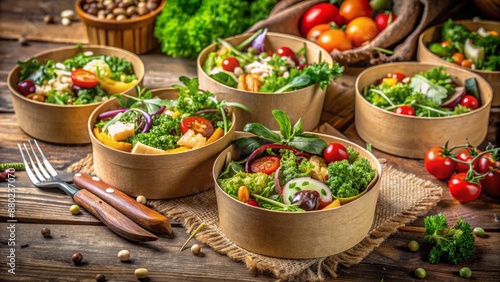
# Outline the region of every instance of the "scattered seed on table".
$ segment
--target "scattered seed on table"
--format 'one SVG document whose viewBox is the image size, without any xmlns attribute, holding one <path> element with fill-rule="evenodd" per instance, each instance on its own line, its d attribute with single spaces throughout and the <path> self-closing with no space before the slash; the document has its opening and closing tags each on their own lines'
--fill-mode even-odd
<svg viewBox="0 0 500 282">
<path fill-rule="evenodd" d="M 145 268 L 139 268 L 134 271 L 135 276 L 140 279 L 142 278 L 146 278 L 147 277 L 149 273 L 147 269 Z"/>
<path fill-rule="evenodd" d="M 43 236 L 43 237 L 47 238 L 50 237 L 51 233 L 51 230 L 48 228 L 44 228 L 46 227 L 42 228 L 41 233 Z"/>
<path fill-rule="evenodd" d="M 421 278 L 422 279 L 426 277 L 426 272 L 424 268 L 417 268 L 415 271 L 415 275 L 417 278 Z"/>
<path fill-rule="evenodd" d="M 201 249 L 200 245 L 196 244 L 194 244 L 193 246 L 192 244 L 191 251 L 194 255 L 198 255 L 200 253 Z"/>
<path fill-rule="evenodd" d="M 460 276 L 464 278 L 470 278 L 472 276 L 472 272 L 470 268 L 468 267 L 462 267 L 459 271 Z"/>
<path fill-rule="evenodd" d="M 147 200 L 144 196 L 140 195 L 138 197 L 137 195 L 136 201 L 143 204 L 146 204 Z"/>
<path fill-rule="evenodd" d="M 475 227 L 473 230 L 473 234 L 474 234 L 479 237 L 481 237 L 485 236 L 485 230 L 483 228 L 479 227 Z"/>
<path fill-rule="evenodd" d="M 102 274 L 97 274 L 95 278 L 96 281 L 99 282 L 104 282 L 106 279 L 104 275 Z"/>
<path fill-rule="evenodd" d="M 408 243 L 408 249 L 409 247 L 410 251 L 415 252 L 419 250 L 419 243 L 417 241 L 413 240 Z"/>
<path fill-rule="evenodd" d="M 76 215 L 80 213 L 80 207 L 77 205 L 73 205 L 69 207 L 71 208 L 69 209 L 71 214 Z"/>
<path fill-rule="evenodd" d="M 129 260 L 130 258 L 130 252 L 127 250 L 121 250 L 118 254 L 118 258 L 122 261 L 124 262 Z"/>
<path fill-rule="evenodd" d="M 72 262 L 76 265 L 78 265 L 83 260 L 83 256 L 80 252 L 76 252 L 78 253 L 73 254 L 71 258 Z"/>
</svg>

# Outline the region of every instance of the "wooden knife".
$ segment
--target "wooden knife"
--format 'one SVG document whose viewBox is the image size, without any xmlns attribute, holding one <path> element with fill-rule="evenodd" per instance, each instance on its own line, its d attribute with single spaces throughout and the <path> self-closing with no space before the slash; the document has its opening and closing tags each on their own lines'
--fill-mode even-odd
<svg viewBox="0 0 500 282">
<path fill-rule="evenodd" d="M 98 177 L 83 173 L 76 173 L 73 177 L 73 183 L 83 189 L 86 189 L 99 198 L 103 200 L 111 206 L 145 229 L 158 234 L 172 234 L 172 228 L 169 221 L 166 217 L 143 204 L 138 202 L 115 187 L 112 187 L 99 179 Z"/>
</svg>

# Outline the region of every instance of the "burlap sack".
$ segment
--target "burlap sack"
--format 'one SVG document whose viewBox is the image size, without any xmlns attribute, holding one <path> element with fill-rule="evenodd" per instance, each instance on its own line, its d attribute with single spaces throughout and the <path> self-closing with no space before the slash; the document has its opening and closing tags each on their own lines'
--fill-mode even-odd
<svg viewBox="0 0 500 282">
<path fill-rule="evenodd" d="M 384 30 L 374 39 L 362 46 L 354 49 L 341 52 L 335 50 L 331 52 L 333 59 L 345 65 L 370 65 L 389 62 L 411 60 L 415 54 L 418 36 L 437 16 L 446 11 L 453 5 L 457 5 L 456 1 L 450 0 L 441 0 L 437 1 L 429 0 L 394 0 L 392 10 L 397 17 L 395 21 Z M 285 33 L 300 36 L 299 28 L 298 28 L 301 17 L 309 8 L 317 4 L 326 1 L 320 0 L 309 0 L 305 1 L 295 0 L 283 0 L 278 2 L 271 12 L 268 18 L 258 22 L 251 27 L 247 32 L 253 32 L 263 28 L 268 28 L 269 31 Z M 389 55 L 373 49 L 373 47 L 378 47 L 386 49 L 393 49 L 394 53 Z"/>
</svg>

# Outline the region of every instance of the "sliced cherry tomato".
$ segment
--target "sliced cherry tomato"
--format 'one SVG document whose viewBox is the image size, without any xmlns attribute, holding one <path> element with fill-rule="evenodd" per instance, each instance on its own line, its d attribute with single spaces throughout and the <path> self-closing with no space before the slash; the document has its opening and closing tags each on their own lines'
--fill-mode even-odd
<svg viewBox="0 0 500 282">
<path fill-rule="evenodd" d="M 339 51 L 343 51 L 352 49 L 352 45 L 351 42 L 345 33 L 345 32 L 339 29 L 334 29 L 323 32 L 318 38 L 317 44 L 328 52 L 330 52 L 335 49 Z"/>
<path fill-rule="evenodd" d="M 377 27 L 375 23 L 372 18 L 366 17 L 358 17 L 351 21 L 347 26 L 345 32 L 347 36 L 351 42 L 354 47 L 359 47 L 364 43 L 369 41 L 373 39 L 377 36 L 378 32 Z"/>
<path fill-rule="evenodd" d="M 342 26 L 343 22 L 341 17 L 339 14 L 339 9 L 335 5 L 328 3 L 321 3 L 311 7 L 305 12 L 300 21 L 300 32 L 303 37 L 307 37 L 307 35 L 312 28 L 320 24 L 327 24 L 331 22 L 335 22 L 337 26 Z"/>
<path fill-rule="evenodd" d="M 287 57 L 291 59 L 295 62 L 296 65 L 299 65 L 299 62 L 297 58 L 295 53 L 288 47 L 279 47 L 276 51 L 277 54 L 281 57 Z"/>
<path fill-rule="evenodd" d="M 462 97 L 460 101 L 460 104 L 472 110 L 478 109 L 479 105 L 478 99 L 471 95 L 466 95 Z"/>
<path fill-rule="evenodd" d="M 473 183 L 466 180 L 467 172 L 456 173 L 456 174 L 452 176 L 448 182 L 448 186 L 450 193 L 454 198 L 460 202 L 469 202 L 475 200 L 480 196 L 482 189 L 481 184 L 477 183 Z"/>
<path fill-rule="evenodd" d="M 97 85 L 99 81 L 99 80 L 96 74 L 89 71 L 85 70 L 82 68 L 77 68 L 71 72 L 71 77 L 73 84 L 74 84 L 82 88 L 91 88 Z"/>
<path fill-rule="evenodd" d="M 394 113 L 395 113 L 403 115 L 415 116 L 415 112 L 414 110 L 411 106 L 407 105 L 400 105 L 402 106 L 398 106 L 394 111 Z"/>
<path fill-rule="evenodd" d="M 251 164 L 251 171 L 255 173 L 257 172 L 261 172 L 269 175 L 276 171 L 280 166 L 280 158 L 276 156 L 273 156 L 267 155 L 254 160 Z"/>
<path fill-rule="evenodd" d="M 192 116 L 183 119 L 180 124 L 180 127 L 183 134 L 184 134 L 190 129 L 196 133 L 198 133 L 202 135 L 207 138 L 208 138 L 213 134 L 214 130 L 214 128 L 210 121 L 204 118 L 196 116 Z"/>
<path fill-rule="evenodd" d="M 443 147 L 439 146 L 434 146 L 427 151 L 424 157 L 424 166 L 427 171 L 432 175 L 438 179 L 447 179 L 455 172 L 457 163 L 449 157 L 448 153 L 444 149 Z"/>
<path fill-rule="evenodd" d="M 368 0 L 346 0 L 341 3 L 339 10 L 339 13 L 342 19 L 345 24 L 349 24 L 353 20 L 360 17 L 367 17 L 371 18 L 373 13 L 373 9 L 370 5 Z"/>
<path fill-rule="evenodd" d="M 462 150 L 457 154 L 456 158 L 461 161 L 467 162 L 471 162 L 474 158 L 476 156 L 481 152 L 481 150 L 476 148 L 470 147 L 469 147 Z M 469 166 L 470 165 L 457 162 L 457 166 L 456 168 L 457 172 L 466 172 L 469 170 Z M 479 159 L 477 159 L 473 164 L 472 166 L 474 171 L 479 171 L 478 169 L 478 165 Z"/>
<path fill-rule="evenodd" d="M 347 159 L 350 157 L 346 148 L 343 144 L 336 142 L 332 142 L 327 145 L 327 146 L 323 152 L 323 156 L 327 163 L 329 163 L 342 160 Z"/>
<path fill-rule="evenodd" d="M 494 197 L 500 198 L 500 171 L 499 169 L 490 170 L 487 174 L 480 182 L 482 186 L 483 191 L 487 194 Z"/>
<path fill-rule="evenodd" d="M 378 31 L 379 32 L 380 32 L 386 28 L 389 25 L 396 19 L 396 15 L 395 15 L 390 11 L 386 11 L 386 12 L 378 14 L 375 18 L 374 20 L 376 24 Z"/>
<path fill-rule="evenodd" d="M 222 61 L 222 69 L 226 71 L 234 72 L 234 70 L 236 67 L 240 67 L 240 64 L 238 60 L 234 57 L 228 57 Z"/>
<path fill-rule="evenodd" d="M 398 82 L 402 82 L 406 77 L 406 75 L 400 72 L 396 72 L 388 74 L 388 77 L 397 79 Z"/>
</svg>

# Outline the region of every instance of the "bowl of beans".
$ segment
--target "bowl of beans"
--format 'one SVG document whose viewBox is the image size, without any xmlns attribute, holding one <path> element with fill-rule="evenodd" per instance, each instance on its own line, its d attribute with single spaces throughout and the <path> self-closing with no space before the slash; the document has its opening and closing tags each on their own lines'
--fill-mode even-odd
<svg viewBox="0 0 500 282">
<path fill-rule="evenodd" d="M 77 0 L 75 6 L 76 12 L 83 24 L 87 38 L 90 44 L 104 45 L 122 48 L 136 54 L 141 54 L 146 53 L 157 46 L 158 42 L 153 33 L 156 16 L 161 12 L 166 2 L 165 0 Z"/>
</svg>

